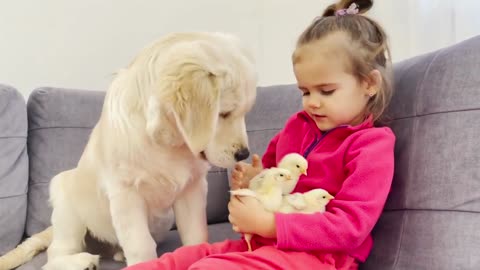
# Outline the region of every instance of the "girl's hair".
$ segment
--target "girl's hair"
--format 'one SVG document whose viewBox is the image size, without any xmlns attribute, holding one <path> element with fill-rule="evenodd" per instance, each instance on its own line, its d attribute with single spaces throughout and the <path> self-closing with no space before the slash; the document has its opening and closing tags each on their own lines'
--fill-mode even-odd
<svg viewBox="0 0 480 270">
<path fill-rule="evenodd" d="M 316 18 L 300 36 L 297 42 L 297 49 L 304 45 L 318 40 L 328 35 L 339 31 L 347 34 L 349 41 L 346 52 L 348 56 L 350 70 L 355 77 L 360 81 L 369 79 L 368 76 L 371 71 L 376 69 L 380 72 L 382 79 L 382 84 L 376 95 L 371 98 L 367 105 L 368 112 L 372 114 L 375 121 L 380 119 L 391 98 L 393 92 L 392 85 L 391 59 L 387 41 L 387 37 L 381 26 L 373 20 L 365 16 L 359 14 L 363 14 L 371 8 L 373 4 L 373 0 L 342 0 L 327 7 L 322 16 Z M 358 7 L 358 14 L 335 15 L 337 10 L 348 9 L 354 2 Z"/>
</svg>

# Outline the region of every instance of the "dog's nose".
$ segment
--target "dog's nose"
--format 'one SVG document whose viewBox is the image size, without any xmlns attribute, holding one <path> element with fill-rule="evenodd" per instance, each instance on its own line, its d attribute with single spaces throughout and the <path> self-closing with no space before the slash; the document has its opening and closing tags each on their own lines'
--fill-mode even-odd
<svg viewBox="0 0 480 270">
<path fill-rule="evenodd" d="M 234 154 L 234 157 L 236 161 L 241 161 L 247 159 L 249 157 L 250 153 L 248 149 L 249 148 L 242 148 Z"/>
</svg>

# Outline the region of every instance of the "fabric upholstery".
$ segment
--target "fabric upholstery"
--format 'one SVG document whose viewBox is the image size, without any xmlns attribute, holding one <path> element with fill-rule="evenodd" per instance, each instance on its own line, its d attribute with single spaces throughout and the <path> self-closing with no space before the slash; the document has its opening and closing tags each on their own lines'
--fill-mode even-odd
<svg viewBox="0 0 480 270">
<path fill-rule="evenodd" d="M 28 159 L 26 147 L 27 129 L 27 113 L 24 99 L 20 93 L 14 88 L 6 85 L 0 85 L 0 255 L 8 251 L 17 245 L 23 236 L 25 224 L 27 207 L 28 167 Z"/>
</svg>

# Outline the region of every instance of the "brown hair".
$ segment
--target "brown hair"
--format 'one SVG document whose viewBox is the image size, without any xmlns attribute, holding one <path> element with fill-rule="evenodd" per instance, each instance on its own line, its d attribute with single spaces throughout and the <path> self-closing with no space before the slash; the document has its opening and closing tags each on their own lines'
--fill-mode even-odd
<svg viewBox="0 0 480 270">
<path fill-rule="evenodd" d="M 380 72 L 382 79 L 382 84 L 376 95 L 371 98 L 367 105 L 368 112 L 372 114 L 375 121 L 380 119 L 391 98 L 393 92 L 392 83 L 391 60 L 390 53 L 387 42 L 387 37 L 381 26 L 373 20 L 365 16 L 361 15 L 370 9 L 373 4 L 373 0 L 342 0 L 327 7 L 322 16 L 315 19 L 300 36 L 297 42 L 297 49 L 304 45 L 318 40 L 330 34 L 340 31 L 346 33 L 350 40 L 347 53 L 352 74 L 360 81 L 367 80 L 371 71 L 376 69 Z M 349 15 L 335 16 L 336 11 L 349 8 L 354 2 L 358 7 L 359 13 L 355 15 Z"/>
</svg>

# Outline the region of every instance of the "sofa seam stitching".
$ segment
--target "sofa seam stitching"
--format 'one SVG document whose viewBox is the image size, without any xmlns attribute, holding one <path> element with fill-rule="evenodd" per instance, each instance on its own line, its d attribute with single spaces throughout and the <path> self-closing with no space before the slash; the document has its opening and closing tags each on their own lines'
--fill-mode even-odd
<svg viewBox="0 0 480 270">
<path fill-rule="evenodd" d="M 0 198 L 1 199 L 9 199 L 19 197 L 24 196 L 28 194 L 28 192 L 26 192 L 22 194 L 11 195 L 2 197 L 1 195 Z"/>
<path fill-rule="evenodd" d="M 24 139 L 28 137 L 29 136 L 0 136 L 0 139 Z"/>
<path fill-rule="evenodd" d="M 86 127 L 68 126 L 53 126 L 49 127 L 41 127 L 29 128 L 28 130 L 29 132 L 32 131 L 47 129 L 60 129 L 64 128 L 77 129 L 92 129 L 95 127 Z"/>
</svg>

